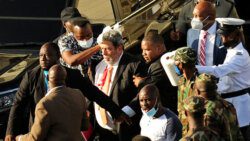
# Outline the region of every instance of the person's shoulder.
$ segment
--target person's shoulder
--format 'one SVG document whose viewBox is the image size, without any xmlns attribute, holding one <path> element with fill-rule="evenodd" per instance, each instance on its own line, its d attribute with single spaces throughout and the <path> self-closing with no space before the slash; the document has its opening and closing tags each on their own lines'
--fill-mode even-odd
<svg viewBox="0 0 250 141">
<path fill-rule="evenodd" d="M 222 103 L 218 100 L 207 100 L 205 105 L 206 109 L 206 111 L 205 115 L 217 118 L 221 117 L 223 114 L 223 112 L 224 108 Z"/>
<path fill-rule="evenodd" d="M 221 100 L 215 99 L 211 100 L 206 100 L 205 106 L 207 107 L 205 108 L 219 108 L 217 107 L 222 106 L 222 103 L 219 101 Z"/>
<path fill-rule="evenodd" d="M 74 88 L 66 87 L 67 90 L 72 92 L 74 94 L 78 95 L 82 95 L 82 92 L 78 89 Z"/>
<path fill-rule="evenodd" d="M 177 124 L 181 125 L 180 121 L 176 114 L 169 109 L 168 108 L 164 108 L 165 112 L 164 115 L 166 116 L 167 120 L 174 124 L 179 125 Z"/>
<path fill-rule="evenodd" d="M 229 51 L 228 52 L 231 57 L 232 55 L 232 58 L 236 58 L 238 60 L 235 60 L 235 61 L 239 60 L 242 61 L 244 60 L 244 63 L 246 58 L 248 59 L 249 58 L 249 54 L 247 50 L 246 50 L 242 44 L 242 43 L 238 45 L 234 48 Z M 242 60 L 239 59 L 244 59 Z"/>
<path fill-rule="evenodd" d="M 44 96 L 37 104 L 36 108 L 38 109 L 42 108 L 45 109 L 49 106 L 47 105 L 50 105 L 51 101 L 49 97 L 50 96 Z"/>
<path fill-rule="evenodd" d="M 74 36 L 72 35 L 63 34 L 63 36 L 62 34 L 58 41 L 58 43 L 59 45 L 65 43 L 67 43 L 71 41 L 74 41 Z"/>
<path fill-rule="evenodd" d="M 218 134 L 217 133 L 217 132 L 209 128 L 205 127 L 202 128 L 202 129 L 195 132 L 193 134 L 190 138 L 193 140 L 191 141 L 200 141 L 200 139 L 203 139 L 205 141 L 222 141 L 222 140 Z"/>
<path fill-rule="evenodd" d="M 152 69 L 155 69 L 159 68 L 163 70 L 163 67 L 160 61 L 160 58 L 156 60 L 151 63 L 150 66 Z"/>
<path fill-rule="evenodd" d="M 27 71 L 29 73 L 35 73 L 39 71 L 40 72 L 42 70 L 40 65 L 37 66 L 32 69 Z"/>
<path fill-rule="evenodd" d="M 220 97 L 218 97 L 218 99 L 222 104 L 224 106 L 224 110 L 228 112 L 227 113 L 232 115 L 236 115 L 236 110 L 233 104 L 227 101 Z"/>
<path fill-rule="evenodd" d="M 37 67 L 36 65 L 36 67 L 32 69 L 27 71 L 26 74 L 28 75 L 29 79 L 34 79 L 38 77 L 39 77 L 39 75 L 42 70 L 39 64 Z"/>
</svg>

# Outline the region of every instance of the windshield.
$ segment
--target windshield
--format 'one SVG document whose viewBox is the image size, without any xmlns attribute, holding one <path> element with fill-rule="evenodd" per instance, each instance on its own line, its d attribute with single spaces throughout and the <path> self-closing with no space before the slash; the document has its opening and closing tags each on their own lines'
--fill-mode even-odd
<svg viewBox="0 0 250 141">
<path fill-rule="evenodd" d="M 7 70 L 18 63 L 25 59 L 28 55 L 20 54 L 0 54 L 0 63 L 1 61 L 0 66 L 0 74 L 1 74 L 5 71 L 3 70 Z"/>
<path fill-rule="evenodd" d="M 0 84 L 3 83 L 5 83 L 15 79 L 23 73 L 24 73 L 26 69 L 37 62 L 38 62 L 38 58 L 30 58 L 30 55 L 18 54 L 1 54 L 0 52 Z"/>
</svg>

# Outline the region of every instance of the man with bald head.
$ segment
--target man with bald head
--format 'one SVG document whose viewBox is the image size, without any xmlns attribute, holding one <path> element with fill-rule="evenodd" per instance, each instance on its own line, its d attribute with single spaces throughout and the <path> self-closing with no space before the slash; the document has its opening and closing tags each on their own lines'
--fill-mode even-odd
<svg viewBox="0 0 250 141">
<path fill-rule="evenodd" d="M 66 81 L 67 73 L 63 67 L 59 65 L 53 65 L 49 70 L 49 87 L 50 89 L 46 96 L 40 100 L 36 106 L 35 115 L 35 120 L 30 132 L 24 135 L 20 135 L 16 137 L 16 140 L 21 141 L 35 141 L 39 140 L 56 141 L 64 141 L 68 140 L 77 141 L 82 141 L 84 140 L 80 132 L 81 124 L 86 130 L 88 126 L 88 122 L 86 112 L 87 109 L 85 97 L 83 95 L 80 90 L 67 87 L 65 81 Z"/>
<path fill-rule="evenodd" d="M 161 104 L 158 88 L 151 84 L 147 84 L 149 85 L 146 85 L 140 90 L 139 95 L 139 101 L 141 109 L 143 113 L 142 117 L 140 121 L 141 133 L 141 135 L 148 137 L 153 141 L 155 140 L 162 141 L 176 141 L 180 139 L 182 135 L 182 126 L 178 118 L 172 111 L 167 108 L 164 108 Z"/>
<path fill-rule="evenodd" d="M 193 18 L 191 22 L 191 24 L 192 28 L 188 30 L 187 37 L 187 46 L 193 48 L 197 53 L 198 60 L 198 64 L 204 66 L 210 66 L 215 65 L 222 64 L 225 58 L 227 52 L 225 48 L 220 48 L 221 45 L 222 47 L 221 35 L 217 34 L 216 32 L 219 27 L 219 24 L 215 21 L 216 13 L 215 7 L 211 2 L 205 1 L 200 1 L 195 7 L 193 11 Z"/>
<path fill-rule="evenodd" d="M 48 71 L 51 67 L 59 62 L 60 52 L 58 47 L 55 43 L 48 42 L 43 45 L 40 50 L 39 57 L 39 63 L 41 64 L 31 70 L 30 70 L 25 74 L 17 92 L 10 112 L 5 141 L 10 141 L 15 138 L 15 136 L 20 134 L 27 133 L 31 128 L 33 124 L 35 116 L 35 109 L 36 105 L 45 95 L 49 91 L 48 75 Z M 66 82 L 66 86 L 73 88 L 80 89 L 83 94 L 91 101 L 94 101 L 104 108 L 108 110 L 112 115 L 112 116 L 116 118 L 120 117 L 124 117 L 120 109 L 112 100 L 96 87 L 92 83 L 88 78 L 82 77 L 79 71 L 71 69 L 64 67 L 67 73 Z"/>
<path fill-rule="evenodd" d="M 196 4 L 202 1 L 208 1 L 212 3 L 215 5 L 216 11 L 216 17 L 232 17 L 237 18 L 239 17 L 236 10 L 234 0 L 190 0 L 187 4 L 182 7 L 179 13 L 178 18 L 176 24 L 176 31 L 172 30 L 170 33 L 170 36 L 171 40 L 176 41 L 181 41 L 185 40 L 187 30 L 190 28 L 190 20 L 192 19 L 193 15 L 193 11 Z"/>
</svg>

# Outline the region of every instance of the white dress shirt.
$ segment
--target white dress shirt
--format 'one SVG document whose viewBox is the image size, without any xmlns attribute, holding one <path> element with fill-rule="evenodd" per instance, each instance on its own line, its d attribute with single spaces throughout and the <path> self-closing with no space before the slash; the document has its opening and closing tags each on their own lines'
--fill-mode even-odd
<svg viewBox="0 0 250 141">
<path fill-rule="evenodd" d="M 213 55 L 215 42 L 216 32 L 216 22 L 214 22 L 214 23 L 206 32 L 208 32 L 208 34 L 206 38 L 205 51 L 206 61 L 205 59 L 206 63 L 206 66 L 212 66 L 213 64 Z M 200 56 L 200 51 L 201 41 L 203 34 L 205 31 L 203 30 L 201 30 L 199 36 L 198 50 L 198 54 L 196 55 Z M 198 62 L 199 66 L 200 64 L 200 59 Z"/>
<path fill-rule="evenodd" d="M 152 141 L 165 141 L 167 136 L 166 133 L 168 122 L 168 121 L 165 115 L 164 114 L 158 118 L 154 118 L 143 115 L 140 121 L 141 133 L 140 133 L 141 135 L 149 137 Z"/>
<path fill-rule="evenodd" d="M 218 85 L 218 92 L 221 93 L 226 93 L 233 92 L 245 89 L 250 87 L 250 58 L 248 53 L 244 48 L 241 42 L 235 48 L 227 50 L 227 54 L 224 63 L 220 65 L 216 66 L 196 66 L 200 74 L 201 73 L 206 73 L 211 74 L 219 78 L 220 78 Z M 235 97 L 225 99 L 232 103 L 236 109 L 238 119 L 240 127 L 242 127 L 250 124 L 250 97 L 249 93 L 246 93 L 246 94 Z"/>
<path fill-rule="evenodd" d="M 94 108 L 95 106 L 95 111 L 96 119 L 99 125 L 104 128 L 110 130 L 114 130 L 115 128 L 115 126 L 112 118 L 110 113 L 108 111 L 107 114 L 108 121 L 107 125 L 104 125 L 102 122 L 101 116 L 100 113 L 99 104 L 98 106 L 95 102 L 94 106 L 95 104 Z M 102 83 L 101 81 L 103 77 L 103 73 L 107 66 L 108 69 L 109 67 L 109 66 L 103 59 L 96 67 L 95 82 L 95 86 L 96 86 L 100 89 L 101 89 L 100 84 Z M 123 54 L 124 53 L 122 53 L 118 60 L 115 64 L 112 65 L 113 68 L 112 73 L 111 80 L 109 88 L 109 91 L 107 95 L 110 96 L 110 93 L 114 78 L 119 64 L 121 58 Z"/>
</svg>

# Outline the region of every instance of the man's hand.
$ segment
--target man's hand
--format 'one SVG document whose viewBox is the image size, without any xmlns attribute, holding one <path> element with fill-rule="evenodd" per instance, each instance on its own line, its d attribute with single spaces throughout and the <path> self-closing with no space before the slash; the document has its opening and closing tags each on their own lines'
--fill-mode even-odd
<svg viewBox="0 0 250 141">
<path fill-rule="evenodd" d="M 139 86 L 140 81 L 144 79 L 144 78 L 137 76 L 134 75 L 133 78 L 134 85 L 137 87 Z"/>
<path fill-rule="evenodd" d="M 4 141 L 15 141 L 15 136 L 11 135 L 7 135 L 6 134 L 5 139 Z"/>
<path fill-rule="evenodd" d="M 129 116 L 124 113 L 122 113 L 118 118 L 114 119 L 115 124 L 116 123 L 119 122 L 126 122 L 126 124 L 131 125 L 132 123 L 131 118 L 130 120 Z"/>
</svg>

